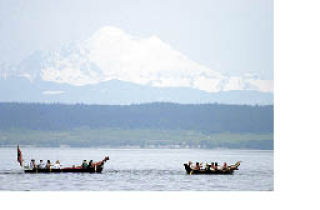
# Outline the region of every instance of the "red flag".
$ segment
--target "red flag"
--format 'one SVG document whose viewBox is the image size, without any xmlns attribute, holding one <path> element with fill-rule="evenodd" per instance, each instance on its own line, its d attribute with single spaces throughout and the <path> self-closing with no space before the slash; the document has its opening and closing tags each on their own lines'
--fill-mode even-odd
<svg viewBox="0 0 320 210">
<path fill-rule="evenodd" d="M 22 153 L 19 147 L 19 145 L 17 145 L 17 160 L 19 163 L 21 167 L 23 164 Z"/>
</svg>

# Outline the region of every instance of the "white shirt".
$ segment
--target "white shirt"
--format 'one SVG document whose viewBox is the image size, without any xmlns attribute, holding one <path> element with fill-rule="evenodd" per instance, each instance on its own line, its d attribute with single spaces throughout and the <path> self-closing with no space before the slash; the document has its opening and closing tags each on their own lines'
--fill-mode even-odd
<svg viewBox="0 0 320 210">
<path fill-rule="evenodd" d="M 56 164 L 51 167 L 54 169 L 60 169 L 61 165 L 60 164 Z"/>
<path fill-rule="evenodd" d="M 43 161 L 42 163 L 39 164 L 39 168 L 42 169 L 44 169 L 46 165 Z"/>
</svg>

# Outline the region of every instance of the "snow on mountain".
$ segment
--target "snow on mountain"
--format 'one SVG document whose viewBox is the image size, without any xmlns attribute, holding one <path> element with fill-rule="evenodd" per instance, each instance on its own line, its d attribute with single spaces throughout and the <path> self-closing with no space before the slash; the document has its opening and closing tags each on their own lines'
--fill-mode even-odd
<svg viewBox="0 0 320 210">
<path fill-rule="evenodd" d="M 102 28 L 87 39 L 82 41 L 71 43 L 53 52 L 37 52 L 24 60 L 16 69 L 16 74 L 27 78 L 31 81 L 36 80 L 67 84 L 77 86 L 82 86 L 92 84 L 97 84 L 112 80 L 116 80 L 154 87 L 183 87 L 196 89 L 212 93 L 235 90 L 253 90 L 263 92 L 273 92 L 273 80 L 261 80 L 250 75 L 246 75 L 242 77 L 232 77 L 224 75 L 192 60 L 181 53 L 168 44 L 164 42 L 156 36 L 141 38 L 130 35 L 118 28 L 108 26 Z"/>
<path fill-rule="evenodd" d="M 260 105 L 273 104 L 273 94 L 254 91 L 224 91 L 217 93 L 210 93 L 192 88 L 182 87 L 162 87 L 162 88 L 136 84 L 117 80 L 112 80 L 95 84 L 76 86 L 65 83 L 59 83 L 40 80 L 32 80 L 22 77 L 11 77 L 4 79 L 0 79 L 0 102 L 28 102 L 51 103 L 64 103 L 73 104 L 77 103 L 94 104 L 116 104 L 121 105 L 157 102 L 169 102 L 187 104 L 221 103 L 224 104 L 242 104 L 253 105 L 258 104 Z"/>
</svg>

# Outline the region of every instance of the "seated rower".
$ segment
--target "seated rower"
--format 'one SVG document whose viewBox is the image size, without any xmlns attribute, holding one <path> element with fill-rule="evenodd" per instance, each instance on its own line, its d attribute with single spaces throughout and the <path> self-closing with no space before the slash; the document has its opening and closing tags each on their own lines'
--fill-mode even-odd
<svg viewBox="0 0 320 210">
<path fill-rule="evenodd" d="M 29 168 L 33 170 L 34 169 L 37 167 L 34 159 L 31 159 L 29 166 Z"/>
<path fill-rule="evenodd" d="M 200 170 L 200 166 L 199 162 L 196 162 L 196 164 L 193 170 Z"/>
<path fill-rule="evenodd" d="M 216 170 L 215 164 L 216 163 L 212 162 L 210 167 L 210 171 L 211 169 L 212 171 Z"/>
<path fill-rule="evenodd" d="M 40 162 L 38 166 L 39 169 L 45 169 L 46 165 L 43 160 L 40 160 Z"/>
<path fill-rule="evenodd" d="M 88 167 L 87 161 L 85 160 L 84 159 L 81 166 L 83 169 L 87 169 Z"/>
<path fill-rule="evenodd" d="M 53 166 L 52 168 L 55 169 L 60 169 L 61 165 L 60 166 L 60 162 L 58 159 Z"/>
<path fill-rule="evenodd" d="M 207 162 L 205 165 L 205 170 L 209 170 L 210 168 L 210 166 Z"/>
<path fill-rule="evenodd" d="M 88 166 L 88 168 L 94 168 L 93 161 L 94 160 L 90 160 Z"/>
<path fill-rule="evenodd" d="M 223 167 L 219 166 L 218 162 L 215 162 L 215 170 L 222 170 L 222 168 Z"/>
<path fill-rule="evenodd" d="M 227 170 L 228 168 L 228 166 L 226 162 L 224 162 L 223 165 L 222 170 Z"/>
<path fill-rule="evenodd" d="M 219 170 L 220 166 L 219 166 L 218 162 L 215 162 L 215 170 Z"/>
<path fill-rule="evenodd" d="M 50 169 L 51 165 L 51 164 L 50 160 L 47 160 L 47 162 L 45 166 L 46 169 Z"/>
<path fill-rule="evenodd" d="M 188 161 L 190 162 L 188 163 L 190 167 L 190 169 L 194 170 L 195 168 L 195 163 L 194 165 L 192 161 Z"/>
</svg>

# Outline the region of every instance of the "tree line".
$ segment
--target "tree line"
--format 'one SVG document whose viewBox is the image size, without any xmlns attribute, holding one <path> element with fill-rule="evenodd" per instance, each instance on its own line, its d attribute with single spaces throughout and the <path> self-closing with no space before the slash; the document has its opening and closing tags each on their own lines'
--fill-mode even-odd
<svg viewBox="0 0 320 210">
<path fill-rule="evenodd" d="M 61 104 L 18 103 L 0 103 L 0 129 L 4 130 L 12 128 L 19 128 L 41 130 L 67 130 L 81 127 L 96 128 L 144 129 L 183 130 L 192 130 L 204 133 L 220 133 L 224 132 L 237 133 L 273 133 L 273 105 L 259 106 L 211 104 L 185 104 L 163 103 L 157 103 L 130 105 L 95 105 L 75 104 L 71 105 Z"/>
</svg>

